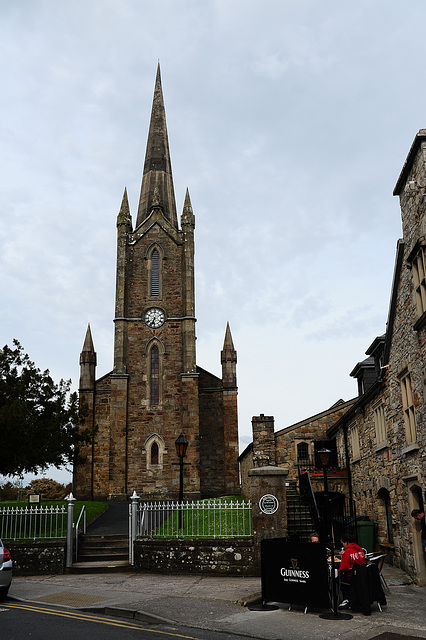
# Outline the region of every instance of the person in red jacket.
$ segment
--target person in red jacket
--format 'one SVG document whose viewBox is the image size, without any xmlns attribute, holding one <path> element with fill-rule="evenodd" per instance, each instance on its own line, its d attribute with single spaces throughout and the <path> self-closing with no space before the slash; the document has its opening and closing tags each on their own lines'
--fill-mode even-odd
<svg viewBox="0 0 426 640">
<path fill-rule="evenodd" d="M 341 608 L 347 608 L 349 605 L 349 598 L 352 575 L 352 569 L 355 563 L 365 565 L 366 563 L 365 555 L 363 549 L 355 542 L 355 538 L 352 534 L 346 533 L 342 535 L 341 540 L 344 550 L 339 568 L 341 588 L 343 599 L 342 603 L 338 606 Z"/>
</svg>

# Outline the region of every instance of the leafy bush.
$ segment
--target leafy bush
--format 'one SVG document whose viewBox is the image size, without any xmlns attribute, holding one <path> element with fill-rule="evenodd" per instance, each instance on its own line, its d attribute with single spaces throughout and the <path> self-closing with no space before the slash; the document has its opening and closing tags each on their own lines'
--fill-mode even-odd
<svg viewBox="0 0 426 640">
<path fill-rule="evenodd" d="M 31 481 L 27 489 L 26 488 L 25 498 L 32 494 L 41 494 L 41 500 L 63 500 L 67 494 L 67 489 L 64 485 L 49 478 L 39 478 Z"/>
</svg>

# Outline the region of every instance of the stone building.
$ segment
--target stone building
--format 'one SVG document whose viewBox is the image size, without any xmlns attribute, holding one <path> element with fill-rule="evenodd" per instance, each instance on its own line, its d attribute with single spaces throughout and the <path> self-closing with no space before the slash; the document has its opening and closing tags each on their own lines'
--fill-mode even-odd
<svg viewBox="0 0 426 640">
<path fill-rule="evenodd" d="M 334 450 L 334 462 L 330 471 L 330 476 L 346 479 L 346 470 L 343 463 L 339 460 L 335 446 L 335 442 L 327 436 L 327 432 L 345 413 L 355 400 L 346 401 L 340 400 L 329 409 L 290 426 L 275 431 L 275 424 L 274 417 L 261 415 L 252 418 L 252 424 L 253 442 L 249 444 L 239 457 L 242 491 L 244 495 L 250 495 L 250 488 L 249 471 L 254 468 L 273 466 L 284 467 L 287 471 L 287 481 L 296 481 L 298 476 L 298 465 L 303 469 L 309 469 L 311 476 L 318 475 L 322 484 L 322 472 L 319 468 L 318 452 L 323 446 Z"/>
<path fill-rule="evenodd" d="M 158 66 L 138 210 L 134 227 L 125 190 L 117 220 L 117 256 L 114 352 L 114 370 L 96 380 L 96 355 L 89 326 L 80 357 L 80 397 L 87 404 L 89 412 L 86 422 L 94 430 L 93 442 L 82 451 L 86 461 L 75 468 L 74 491 L 78 498 L 98 498 L 124 499 L 135 490 L 142 498 L 173 498 L 178 496 L 179 478 L 175 441 L 182 431 L 189 443 L 184 468 L 184 497 L 188 498 L 236 494 L 239 490 L 236 356 L 229 324 L 226 328 L 223 349 L 221 353 L 222 379 L 196 365 L 194 242 L 195 218 L 187 190 L 179 227 L 174 191 L 160 72 Z"/>
<path fill-rule="evenodd" d="M 396 185 L 394 192 L 400 199 L 403 238 L 398 241 L 392 289 L 385 335 L 376 338 L 365 354 L 369 357 L 357 365 L 351 374 L 358 379 L 359 397 L 349 410 L 328 432 L 329 438 L 336 438 L 340 454 L 346 458 L 350 469 L 352 493 L 358 507 L 358 512 L 367 513 L 378 525 L 377 532 L 378 544 L 394 563 L 410 573 L 419 584 L 426 584 L 426 566 L 421 541 L 419 524 L 410 515 L 413 508 L 424 510 L 426 475 L 426 350 L 426 282 L 425 278 L 426 222 L 426 130 L 422 129 L 416 136 Z"/>
<path fill-rule="evenodd" d="M 348 474 L 345 463 L 338 454 L 335 441 L 328 437 L 327 432 L 351 407 L 354 400 L 347 401 L 339 400 L 331 408 L 288 427 L 274 431 L 274 417 L 262 415 L 252 418 L 253 443 L 249 444 L 239 458 L 242 494 L 256 505 L 259 498 L 259 478 L 262 478 L 261 494 L 270 493 L 275 494 L 279 490 L 284 494 L 285 506 L 285 527 L 280 532 L 280 536 L 287 536 L 300 540 L 307 540 L 310 533 L 319 527 L 301 494 L 299 483 L 299 469 L 304 475 L 308 472 L 313 493 L 314 493 L 319 515 L 323 516 L 325 512 L 323 471 L 320 465 L 318 452 L 325 447 L 332 452 L 332 464 L 328 472 L 328 486 L 329 494 L 340 515 L 345 515 L 347 510 Z"/>
<path fill-rule="evenodd" d="M 386 554 L 388 561 L 405 570 L 421 585 L 426 584 L 426 564 L 421 542 L 420 524 L 410 516 L 414 507 L 424 511 L 426 498 L 426 211 L 426 129 L 422 129 L 416 136 L 393 192 L 400 198 L 403 237 L 397 243 L 393 281 L 385 334 L 375 338 L 365 353 L 367 358 L 356 364 L 350 375 L 357 381 L 358 397 L 345 403 L 341 401 L 329 410 L 274 433 L 274 418 L 262 416 L 253 418 L 253 441 L 240 456 L 242 490 L 245 495 L 250 495 L 252 469 L 278 467 L 285 469 L 287 486 L 297 482 L 297 465 L 308 468 L 316 495 L 320 494 L 322 487 L 322 471 L 317 472 L 316 451 L 323 445 L 335 452 L 335 466 L 330 471 L 332 492 L 345 495 L 354 503 L 358 516 L 367 516 L 375 523 L 376 547 Z"/>
</svg>

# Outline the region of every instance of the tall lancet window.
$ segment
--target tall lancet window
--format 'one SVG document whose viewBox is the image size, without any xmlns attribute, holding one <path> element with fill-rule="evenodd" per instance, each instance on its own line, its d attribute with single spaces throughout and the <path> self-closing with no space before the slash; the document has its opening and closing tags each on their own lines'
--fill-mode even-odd
<svg viewBox="0 0 426 640">
<path fill-rule="evenodd" d="M 158 445 L 156 441 L 154 441 L 151 446 L 151 452 L 150 450 L 151 458 L 151 465 L 158 465 L 159 463 L 159 449 Z"/>
<path fill-rule="evenodd" d="M 150 351 L 150 405 L 159 405 L 159 351 L 157 345 L 153 345 Z"/>
<path fill-rule="evenodd" d="M 151 290 L 150 292 L 151 296 L 159 296 L 160 292 L 160 256 L 158 250 L 154 249 L 151 255 Z"/>
</svg>

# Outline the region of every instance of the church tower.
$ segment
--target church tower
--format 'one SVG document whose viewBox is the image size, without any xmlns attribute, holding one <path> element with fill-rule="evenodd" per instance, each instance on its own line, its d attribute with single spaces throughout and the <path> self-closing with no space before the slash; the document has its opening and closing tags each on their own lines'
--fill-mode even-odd
<svg viewBox="0 0 426 640">
<path fill-rule="evenodd" d="M 173 498 L 179 494 L 179 478 L 174 442 L 182 431 L 189 442 L 185 461 L 184 498 L 234 493 L 238 491 L 238 434 L 236 393 L 236 355 L 228 325 L 222 355 L 223 381 L 196 366 L 194 246 L 195 218 L 187 189 L 179 228 L 175 199 L 160 71 L 158 65 L 136 224 L 134 228 L 125 189 L 117 221 L 117 260 L 114 349 L 114 364 L 112 372 L 95 381 L 96 356 L 89 327 L 80 358 L 81 368 L 80 394 L 89 408 L 88 423 L 94 427 L 93 444 L 84 449 L 85 462 L 75 467 L 74 490 L 78 497 L 125 499 L 134 489 L 143 498 Z M 216 447 L 213 459 L 209 452 L 211 447 Z"/>
</svg>

